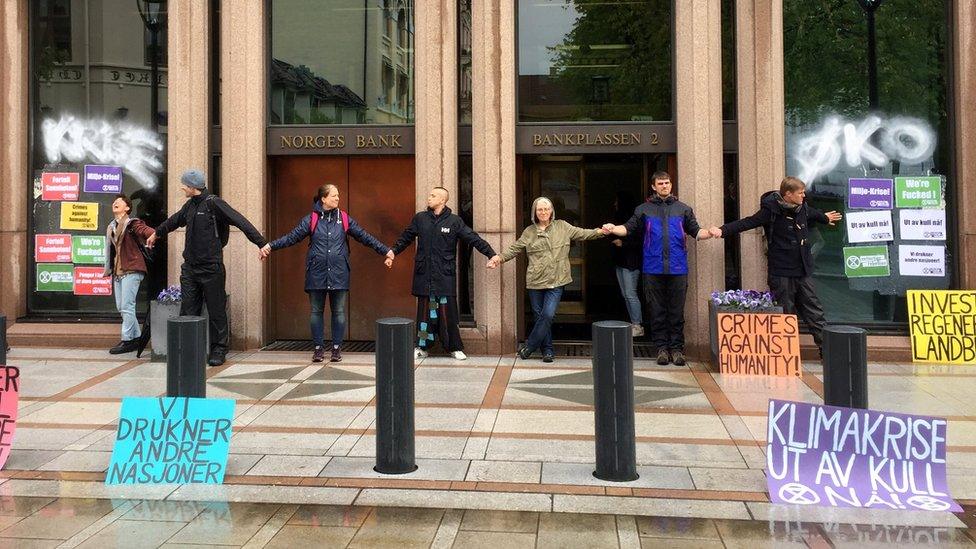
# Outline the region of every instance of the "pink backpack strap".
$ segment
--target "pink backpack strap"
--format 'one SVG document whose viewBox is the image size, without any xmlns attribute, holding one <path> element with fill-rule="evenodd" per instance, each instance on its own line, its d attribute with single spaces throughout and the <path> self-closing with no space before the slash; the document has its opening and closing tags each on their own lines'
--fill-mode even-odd
<svg viewBox="0 0 976 549">
<path fill-rule="evenodd" d="M 310 215 L 310 224 L 309 239 L 311 243 L 312 234 L 313 235 L 315 231 L 319 221 L 319 216 L 313 211 Z"/>
<path fill-rule="evenodd" d="M 345 210 L 340 210 L 340 214 L 344 232 L 348 232 L 349 228 L 349 219 L 348 214 Z"/>
</svg>

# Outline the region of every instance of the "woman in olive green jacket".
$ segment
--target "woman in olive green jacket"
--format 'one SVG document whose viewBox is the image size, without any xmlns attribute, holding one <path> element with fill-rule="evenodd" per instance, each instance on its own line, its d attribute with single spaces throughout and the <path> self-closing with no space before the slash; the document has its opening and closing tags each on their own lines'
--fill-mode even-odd
<svg viewBox="0 0 976 549">
<path fill-rule="evenodd" d="M 554 353 L 552 340 L 551 325 L 565 286 L 572 282 L 569 255 L 572 240 L 590 240 L 604 237 L 606 233 L 601 229 L 585 229 L 574 226 L 563 220 L 557 220 L 552 203 L 548 198 L 540 197 L 534 200 L 532 207 L 532 219 L 534 223 L 525 229 L 519 239 L 502 254 L 494 256 L 489 262 L 490 268 L 513 258 L 524 251 L 528 258 L 528 267 L 526 275 L 526 285 L 535 318 L 535 323 L 524 345 L 518 352 L 520 358 L 527 359 L 535 350 L 542 349 L 544 362 L 552 362 Z"/>
</svg>

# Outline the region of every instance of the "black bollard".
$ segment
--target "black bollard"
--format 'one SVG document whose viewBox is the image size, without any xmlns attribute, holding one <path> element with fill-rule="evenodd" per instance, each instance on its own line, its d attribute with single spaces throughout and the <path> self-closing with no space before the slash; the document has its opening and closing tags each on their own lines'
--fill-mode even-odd
<svg viewBox="0 0 976 549">
<path fill-rule="evenodd" d="M 414 387 L 414 372 L 413 341 L 416 333 L 413 320 L 403 318 L 385 318 L 377 321 L 376 353 L 376 462 L 375 471 L 386 474 L 400 474 L 409 473 L 418 469 L 415 460 Z"/>
<path fill-rule="evenodd" d="M 824 404 L 835 406 L 866 409 L 868 405 L 866 338 L 866 330 L 850 326 L 827 326 L 823 332 L 823 366 Z"/>
<path fill-rule="evenodd" d="M 167 320 L 167 397 L 187 397 L 206 398 L 206 389 L 207 332 L 208 328 L 207 318 L 199 316 L 178 316 Z"/>
<path fill-rule="evenodd" d="M 6 355 L 7 351 L 6 324 L 6 315 L 0 315 L 0 365 L 6 365 L 7 356 Z"/>
<path fill-rule="evenodd" d="M 593 324 L 593 357 L 592 361 L 594 389 L 596 469 L 593 474 L 598 479 L 619 482 L 637 480 L 634 402 L 633 367 L 633 343 L 630 323 L 615 321 L 601 321 Z"/>
</svg>

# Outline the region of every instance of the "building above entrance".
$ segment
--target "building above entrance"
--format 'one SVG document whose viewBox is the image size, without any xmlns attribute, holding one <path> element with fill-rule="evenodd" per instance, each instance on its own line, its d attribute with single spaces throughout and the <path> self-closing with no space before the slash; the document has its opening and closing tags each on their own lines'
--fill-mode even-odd
<svg viewBox="0 0 976 549">
<path fill-rule="evenodd" d="M 415 150 L 415 134 L 413 126 L 316 126 L 277 126 L 268 128 L 267 145 L 267 154 L 273 156 L 296 155 L 413 155 Z"/>
<path fill-rule="evenodd" d="M 518 154 L 572 154 L 595 153 L 637 153 L 676 152 L 676 133 L 674 124 L 590 124 L 556 125 L 518 124 L 516 131 L 516 146 Z"/>
</svg>

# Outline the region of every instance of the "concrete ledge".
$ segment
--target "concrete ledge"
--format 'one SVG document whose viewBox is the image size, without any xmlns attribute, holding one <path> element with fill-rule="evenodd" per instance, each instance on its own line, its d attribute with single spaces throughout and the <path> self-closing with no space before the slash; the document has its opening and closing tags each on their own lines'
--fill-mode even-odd
<svg viewBox="0 0 976 549">
<path fill-rule="evenodd" d="M 120 323 L 92 323 L 72 322 L 60 323 L 18 322 L 8 327 L 7 336 L 9 344 L 13 347 L 49 347 L 110 348 L 120 341 Z"/>
</svg>

